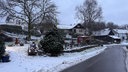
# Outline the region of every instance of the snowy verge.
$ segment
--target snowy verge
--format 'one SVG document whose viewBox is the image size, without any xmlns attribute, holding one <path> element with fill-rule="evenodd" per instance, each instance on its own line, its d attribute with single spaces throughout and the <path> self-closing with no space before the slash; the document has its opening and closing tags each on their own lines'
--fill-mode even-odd
<svg viewBox="0 0 128 72">
<path fill-rule="evenodd" d="M 126 56 L 125 63 L 127 72 L 128 72 L 128 51 L 127 47 L 123 47 L 123 48 L 126 52 Z"/>
<path fill-rule="evenodd" d="M 69 51 L 82 49 L 88 47 L 93 47 L 98 45 L 86 45 L 88 46 L 83 46 L 70 48 L 67 48 L 63 51 Z"/>
<path fill-rule="evenodd" d="M 69 67 L 77 64 L 86 60 L 99 54 L 104 51 L 107 47 L 101 47 L 103 48 L 99 47 L 95 47 L 95 48 L 85 50 L 85 51 L 78 53 L 71 53 L 72 54 L 70 55 L 76 56 L 76 57 L 69 60 L 66 60 L 64 61 L 60 64 L 59 64 L 56 66 L 52 68 L 51 68 L 45 72 L 59 72 Z M 44 71 L 43 67 L 42 69 L 35 71 L 36 72 L 44 72 Z M 70 53 L 65 53 L 66 56 L 66 54 L 69 55 Z"/>
<path fill-rule="evenodd" d="M 58 72 L 66 68 L 79 63 L 96 55 L 97 55 L 102 52 L 107 48 L 105 47 L 97 47 L 85 50 L 86 51 L 71 53 L 65 53 L 62 55 L 58 57 L 54 57 L 42 56 L 28 56 L 27 54 L 27 50 L 29 46 L 28 44 L 25 44 L 25 46 L 16 46 L 10 47 L 6 46 L 6 50 L 10 55 L 11 62 L 7 63 L 0 63 L 0 72 Z"/>
</svg>

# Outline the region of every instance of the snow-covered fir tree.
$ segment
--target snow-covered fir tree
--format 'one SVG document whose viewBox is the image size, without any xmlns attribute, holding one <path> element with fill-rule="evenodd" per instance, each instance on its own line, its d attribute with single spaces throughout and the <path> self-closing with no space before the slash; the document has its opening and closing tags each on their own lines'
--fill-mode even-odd
<svg viewBox="0 0 128 72">
<path fill-rule="evenodd" d="M 52 30 L 46 33 L 46 34 L 43 40 L 40 41 L 41 47 L 40 49 L 44 51 L 46 53 L 50 53 L 52 57 L 53 56 L 57 56 L 61 54 L 63 50 L 63 45 L 64 41 L 63 38 L 60 33 L 57 29 L 53 29 L 55 30 Z"/>
</svg>

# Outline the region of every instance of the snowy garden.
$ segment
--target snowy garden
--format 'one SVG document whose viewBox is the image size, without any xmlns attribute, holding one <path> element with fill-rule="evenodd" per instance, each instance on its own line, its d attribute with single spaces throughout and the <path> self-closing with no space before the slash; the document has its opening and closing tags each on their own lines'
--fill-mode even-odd
<svg viewBox="0 0 128 72">
<path fill-rule="evenodd" d="M 11 47 L 6 44 L 6 51 L 10 56 L 10 60 L 12 61 L 4 63 L 0 63 L 0 72 L 27 72 L 58 72 L 73 65 L 77 64 L 90 58 L 99 54 L 104 51 L 107 47 L 107 46 L 111 46 L 109 45 L 105 45 L 100 47 L 96 47 L 89 49 L 87 49 L 81 52 L 68 53 L 64 53 L 61 55 L 57 57 L 51 57 L 46 55 L 38 56 L 28 56 L 27 51 L 30 46 L 30 44 L 25 44 L 24 46 L 16 45 Z M 127 45 L 127 43 L 123 42 L 125 43 L 120 44 L 123 45 Z M 115 45 L 114 43 L 113 45 Z"/>
<path fill-rule="evenodd" d="M 27 51 L 27 50 L 29 46 L 29 44 L 25 44 L 24 46 L 14 46 L 12 47 L 6 46 L 6 51 L 10 54 L 10 58 L 11 62 L 4 63 L 0 63 L 0 72 L 4 72 L 2 71 L 7 72 L 57 72 L 66 68 L 73 65 L 85 60 L 94 56 L 102 52 L 107 47 L 97 47 L 90 49 L 84 50 L 86 51 L 71 53 L 65 53 L 62 55 L 58 57 L 50 57 L 46 55 L 40 56 L 28 56 Z"/>
<path fill-rule="evenodd" d="M 58 72 L 66 68 L 76 64 L 94 56 L 97 55 L 106 49 L 106 47 L 104 46 L 99 47 L 95 47 L 84 50 L 80 52 L 75 52 L 69 53 L 71 52 L 66 53 L 66 51 L 77 50 L 88 47 L 89 46 L 85 46 L 75 47 L 71 49 L 63 49 L 63 45 L 61 46 L 62 43 L 58 41 L 63 41 L 59 35 L 59 33 L 51 31 L 52 32 L 48 32 L 43 39 L 38 42 L 35 42 L 36 44 L 37 49 L 35 50 L 41 50 L 44 51 L 43 54 L 39 55 L 39 53 L 37 53 L 34 55 L 30 55 L 29 56 L 28 51 L 31 46 L 32 41 L 31 41 L 27 43 L 23 42 L 19 43 L 18 39 L 16 38 L 17 39 L 13 42 L 8 43 L 7 41 L 5 44 L 5 53 L 9 55 L 9 61 L 5 61 L 5 63 L 2 58 L 2 62 L 0 64 L 0 72 L 4 71 L 5 72 Z M 58 51 L 58 46 L 61 49 L 59 50 Z M 23 45 L 20 44 L 23 43 Z M 52 48 L 50 49 L 48 49 L 48 48 Z M 50 54 L 54 53 L 53 54 L 53 55 Z M 61 43 L 60 45 L 58 44 Z M 56 51 L 53 50 L 55 49 Z M 62 50 L 61 48 L 62 46 Z M 57 52 L 57 56 L 56 54 Z M 41 46 L 42 45 L 44 46 Z M 43 50 L 42 49 L 43 47 Z M 65 52 L 62 52 L 63 51 Z"/>
</svg>

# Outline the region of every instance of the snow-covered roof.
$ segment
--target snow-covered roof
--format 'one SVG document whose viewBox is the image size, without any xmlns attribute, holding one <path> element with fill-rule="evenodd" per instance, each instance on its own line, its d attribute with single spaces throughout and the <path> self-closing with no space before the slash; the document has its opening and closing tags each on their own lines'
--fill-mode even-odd
<svg viewBox="0 0 128 72">
<path fill-rule="evenodd" d="M 77 36 L 80 37 L 90 37 L 88 36 Z"/>
<path fill-rule="evenodd" d="M 0 25 L 11 25 L 14 26 L 12 25 L 17 26 L 21 26 L 19 24 L 11 23 L 0 23 Z"/>
<path fill-rule="evenodd" d="M 114 29 L 114 31 L 116 31 L 118 33 L 128 33 L 128 30 L 120 29 Z"/>
<path fill-rule="evenodd" d="M 116 39 L 122 39 L 120 37 L 112 35 L 109 35 L 109 37 Z"/>
<path fill-rule="evenodd" d="M 107 28 L 107 29 L 102 30 L 98 31 L 94 31 L 92 35 L 97 36 L 109 35 L 109 34 L 111 30 Z M 113 31 L 119 34 L 122 33 L 124 34 L 128 33 L 128 30 L 120 29 L 113 29 Z"/>
<path fill-rule="evenodd" d="M 57 25 L 57 28 L 60 29 L 71 29 L 75 27 L 77 25 Z"/>
<path fill-rule="evenodd" d="M 100 36 L 109 35 L 110 31 L 110 29 L 103 29 L 105 30 L 95 31 L 94 31 L 92 35 L 96 36 Z"/>
</svg>

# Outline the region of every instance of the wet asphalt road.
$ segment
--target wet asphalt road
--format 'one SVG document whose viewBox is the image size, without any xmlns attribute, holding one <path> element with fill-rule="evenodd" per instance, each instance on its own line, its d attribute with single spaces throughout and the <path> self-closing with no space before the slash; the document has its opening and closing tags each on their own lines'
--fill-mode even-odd
<svg viewBox="0 0 128 72">
<path fill-rule="evenodd" d="M 126 66 L 125 63 L 126 56 L 125 56 L 126 54 L 124 50 L 123 51 L 123 46 L 119 46 L 120 45 L 116 46 L 109 46 L 105 51 L 98 55 L 85 61 L 78 64 L 62 71 L 60 72 L 127 72 Z"/>
</svg>

